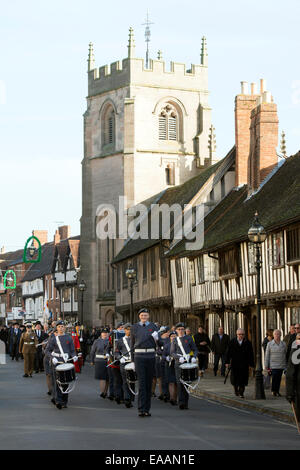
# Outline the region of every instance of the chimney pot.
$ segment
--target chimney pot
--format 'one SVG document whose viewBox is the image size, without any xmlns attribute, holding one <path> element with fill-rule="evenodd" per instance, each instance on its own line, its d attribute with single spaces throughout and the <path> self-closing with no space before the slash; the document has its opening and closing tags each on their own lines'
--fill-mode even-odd
<svg viewBox="0 0 300 470">
<path fill-rule="evenodd" d="M 251 95 L 256 95 L 257 93 L 257 84 L 255 83 L 251 83 Z"/>
<path fill-rule="evenodd" d="M 242 81 L 241 84 L 241 94 L 244 94 L 242 95 L 248 94 L 248 82 L 244 81 Z"/>
<path fill-rule="evenodd" d="M 264 79 L 260 79 L 260 94 L 263 94 L 266 90 L 266 80 Z"/>
</svg>

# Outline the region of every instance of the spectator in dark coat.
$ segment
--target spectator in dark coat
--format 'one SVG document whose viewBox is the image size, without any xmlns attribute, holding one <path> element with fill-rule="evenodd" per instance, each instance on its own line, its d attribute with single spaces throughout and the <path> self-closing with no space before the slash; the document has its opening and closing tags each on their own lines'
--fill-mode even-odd
<svg viewBox="0 0 300 470">
<path fill-rule="evenodd" d="M 8 328 L 7 330 L 6 326 L 1 325 L 3 326 L 0 326 L 0 340 L 1 340 L 5 343 L 6 353 L 8 353 Z"/>
<path fill-rule="evenodd" d="M 10 331 L 9 342 L 9 352 L 13 361 L 15 358 L 17 362 L 19 358 L 19 345 L 22 332 L 19 326 L 19 322 L 15 322 L 12 327 Z"/>
<path fill-rule="evenodd" d="M 300 333 L 300 324 L 298 323 L 296 323 L 295 326 L 295 333 L 290 336 L 289 342 L 288 344 L 286 358 L 288 362 L 289 359 L 292 345 L 296 339 L 297 334 Z"/>
<path fill-rule="evenodd" d="M 237 338 L 232 339 L 229 344 L 226 354 L 225 361 L 228 368 L 231 364 L 231 376 L 230 374 L 231 383 L 234 387 L 235 392 L 236 396 L 241 396 L 239 397 L 244 398 L 244 392 L 245 388 L 248 384 L 249 374 L 249 367 L 254 367 L 254 357 L 252 344 L 249 340 L 245 339 L 245 331 L 242 329 L 237 329 Z"/>
<path fill-rule="evenodd" d="M 198 333 L 194 335 L 194 341 L 198 350 L 198 358 L 200 373 L 201 376 L 203 376 L 205 370 L 207 369 L 208 365 L 208 355 L 210 351 L 210 340 L 208 336 L 202 326 L 201 325 L 198 329 Z"/>
<path fill-rule="evenodd" d="M 292 325 L 290 325 L 289 329 L 289 333 L 284 336 L 283 341 L 283 343 L 284 341 L 287 347 L 288 347 L 290 340 L 292 335 L 295 335 L 296 331 L 295 326 L 293 323 Z"/>
<path fill-rule="evenodd" d="M 214 373 L 215 377 L 217 374 L 220 358 L 221 360 L 221 375 L 225 377 L 225 354 L 227 350 L 229 343 L 230 339 L 228 335 L 224 333 L 224 331 L 223 327 L 219 327 L 218 332 L 219 333 L 214 334 L 212 338 L 211 345 L 211 349 L 214 354 Z"/>
<path fill-rule="evenodd" d="M 272 341 L 273 339 L 273 331 L 272 329 L 268 329 L 266 333 L 266 337 L 264 339 L 262 345 L 262 349 L 263 347 L 264 352 L 266 352 L 266 350 L 268 343 Z"/>
<path fill-rule="evenodd" d="M 294 404 L 297 418 L 297 419 L 300 424 L 300 333 L 297 333 L 295 339 L 291 345 L 290 352 L 286 374 L 286 397 L 289 402 Z"/>
</svg>

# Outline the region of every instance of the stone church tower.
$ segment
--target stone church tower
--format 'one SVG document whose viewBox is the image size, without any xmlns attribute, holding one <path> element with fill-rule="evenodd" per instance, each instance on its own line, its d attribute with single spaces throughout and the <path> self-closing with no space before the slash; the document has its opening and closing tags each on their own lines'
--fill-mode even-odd
<svg viewBox="0 0 300 470">
<path fill-rule="evenodd" d="M 80 260 L 82 269 L 80 276 L 87 283 L 87 289 L 84 293 L 84 316 L 86 324 L 101 325 L 108 324 L 119 317 L 114 313 L 115 293 L 115 270 L 111 267 L 110 262 L 124 244 L 124 240 L 99 240 L 96 235 L 97 207 L 101 204 L 112 204 L 118 209 L 120 196 L 125 196 L 129 207 L 138 203 L 173 185 L 178 185 L 198 174 L 206 167 L 214 162 L 215 155 L 209 147 L 209 138 L 211 123 L 211 110 L 208 104 L 208 88 L 206 39 L 202 38 L 201 60 L 199 65 L 192 65 L 188 71 L 184 64 L 172 62 L 169 71 L 159 52 L 158 60 L 150 60 L 149 68 L 145 68 L 144 59 L 135 57 L 135 48 L 133 30 L 129 29 L 128 58 L 95 69 L 93 47 L 90 43 L 88 62 L 88 86 L 87 109 L 84 115 L 84 158 L 82 162 L 82 206 Z"/>
</svg>

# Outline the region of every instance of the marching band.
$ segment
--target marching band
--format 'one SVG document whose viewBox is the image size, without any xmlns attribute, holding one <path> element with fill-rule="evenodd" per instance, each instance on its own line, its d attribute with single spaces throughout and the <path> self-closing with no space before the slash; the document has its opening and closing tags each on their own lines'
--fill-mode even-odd
<svg viewBox="0 0 300 470">
<path fill-rule="evenodd" d="M 185 334 L 184 323 L 178 323 L 175 327 L 159 326 L 150 320 L 149 312 L 145 307 L 138 312 L 139 322 L 132 324 L 120 322 L 114 330 L 102 328 L 99 337 L 93 338 L 88 358 L 90 363 L 94 368 L 94 378 L 99 381 L 100 397 L 115 400 L 117 404 L 123 404 L 130 409 L 137 400 L 138 417 L 151 417 L 151 400 L 155 393 L 156 385 L 159 389 L 159 399 L 169 403 L 173 406 L 179 405 L 180 410 L 188 409 L 189 392 L 196 387 L 198 382 L 197 348 L 191 336 Z M 82 326 L 78 323 L 72 326 L 66 324 L 61 320 L 52 324 L 50 329 L 42 336 L 40 331 L 34 331 L 30 322 L 26 324 L 26 332 L 21 335 L 20 350 L 24 357 L 24 377 L 32 377 L 35 358 L 38 354 L 40 367 L 46 373 L 47 394 L 51 396 L 51 402 L 59 409 L 67 408 L 69 394 L 74 390 L 77 378 L 76 374 L 80 373 L 87 354 L 87 337 Z"/>
</svg>

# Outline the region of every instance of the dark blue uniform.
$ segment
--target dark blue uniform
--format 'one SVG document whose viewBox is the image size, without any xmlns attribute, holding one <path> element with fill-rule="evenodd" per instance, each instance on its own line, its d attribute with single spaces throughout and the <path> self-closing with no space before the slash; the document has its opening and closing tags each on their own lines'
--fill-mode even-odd
<svg viewBox="0 0 300 470">
<path fill-rule="evenodd" d="M 106 355 L 110 353 L 111 346 L 108 339 L 109 338 L 105 339 L 99 338 L 94 341 L 90 354 L 90 358 L 91 362 L 95 364 L 95 379 L 108 381 L 108 372 L 107 368 L 108 358 Z"/>
<path fill-rule="evenodd" d="M 122 379 L 122 384 L 125 402 L 130 402 L 134 400 L 134 394 L 129 390 L 126 378 L 125 369 L 125 365 L 132 362 L 131 357 L 132 356 L 130 352 L 127 351 L 131 349 L 131 340 L 130 336 L 124 336 L 117 341 L 116 348 L 116 358 L 124 357 L 126 361 L 125 363 L 120 363 L 120 371 Z M 131 387 L 133 390 L 134 384 L 130 384 Z M 125 345 L 124 340 L 128 346 Z"/>
<path fill-rule="evenodd" d="M 181 343 L 186 354 L 189 356 L 191 351 L 194 353 L 192 357 L 197 357 L 198 351 L 194 341 L 192 337 L 188 335 L 186 335 L 182 337 L 177 337 L 172 343 L 170 349 L 170 356 L 175 359 L 175 370 L 178 392 L 178 398 L 179 406 L 186 408 L 188 407 L 188 403 L 189 395 L 184 386 L 180 381 L 181 373 L 179 358 L 183 356 L 182 351 L 178 343 L 178 338 Z"/>
<path fill-rule="evenodd" d="M 62 393 L 56 382 L 56 375 L 55 370 L 57 366 L 52 363 L 51 365 L 52 369 L 52 375 L 53 387 L 52 391 L 54 400 L 55 400 L 56 404 L 66 405 L 68 401 L 68 393 Z M 61 353 L 57 343 L 56 336 L 52 335 L 49 339 L 46 349 L 46 355 L 51 355 L 52 359 L 55 357 L 59 363 L 65 363 L 64 359 L 61 355 Z M 62 349 L 65 354 L 68 354 L 68 359 L 73 358 L 76 354 L 73 340 L 71 336 L 67 334 L 57 336 L 60 337 L 59 338 Z"/>
<path fill-rule="evenodd" d="M 133 351 L 133 357 L 136 371 L 139 383 L 138 408 L 140 413 L 149 413 L 151 405 L 152 386 L 153 378 L 155 374 L 155 357 L 156 343 L 152 335 L 152 333 L 158 330 L 155 324 L 151 322 L 144 323 L 146 324 L 138 323 L 134 324 L 131 329 L 131 344 Z"/>
</svg>

